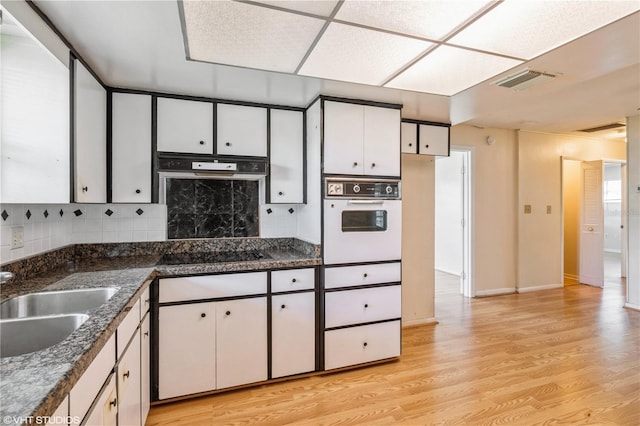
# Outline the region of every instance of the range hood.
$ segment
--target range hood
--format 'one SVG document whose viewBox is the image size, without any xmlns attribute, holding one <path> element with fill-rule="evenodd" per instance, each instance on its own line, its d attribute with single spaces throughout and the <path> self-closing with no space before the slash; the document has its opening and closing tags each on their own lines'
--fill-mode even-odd
<svg viewBox="0 0 640 426">
<path fill-rule="evenodd" d="M 268 162 L 267 158 L 259 157 L 223 157 L 173 154 L 158 154 L 157 170 L 161 176 L 166 177 L 195 178 L 216 178 L 239 179 L 251 179 L 256 180 L 268 175 Z"/>
</svg>

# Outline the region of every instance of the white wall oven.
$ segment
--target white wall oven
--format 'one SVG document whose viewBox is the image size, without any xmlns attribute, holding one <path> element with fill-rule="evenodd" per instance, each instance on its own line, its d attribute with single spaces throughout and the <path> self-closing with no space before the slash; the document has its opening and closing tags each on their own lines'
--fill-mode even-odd
<svg viewBox="0 0 640 426">
<path fill-rule="evenodd" d="M 323 259 L 325 265 L 401 260 L 401 200 L 400 181 L 392 179 L 371 179 L 327 177 L 324 183 Z"/>
</svg>

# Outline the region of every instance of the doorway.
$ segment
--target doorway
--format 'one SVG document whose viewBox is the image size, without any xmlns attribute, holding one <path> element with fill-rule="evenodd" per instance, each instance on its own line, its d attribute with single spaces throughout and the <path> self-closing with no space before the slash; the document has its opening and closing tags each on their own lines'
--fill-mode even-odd
<svg viewBox="0 0 640 426">
<path fill-rule="evenodd" d="M 622 163 L 604 162 L 603 189 L 604 221 L 604 279 L 605 283 L 621 284 L 621 278 L 625 276 L 625 272 L 623 266 L 623 250 L 624 244 L 623 237 L 624 231 L 622 210 L 623 188 L 623 167 Z"/>
<path fill-rule="evenodd" d="M 471 212 L 472 206 L 472 147 L 452 147 L 449 157 L 438 157 L 435 166 L 435 282 L 436 306 L 439 300 L 450 296 L 459 297 L 473 297 L 471 236 L 472 232 Z"/>
</svg>

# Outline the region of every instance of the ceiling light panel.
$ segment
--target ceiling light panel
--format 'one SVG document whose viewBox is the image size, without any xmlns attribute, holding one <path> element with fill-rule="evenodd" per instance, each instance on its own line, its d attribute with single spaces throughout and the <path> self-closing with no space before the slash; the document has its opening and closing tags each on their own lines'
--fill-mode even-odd
<svg viewBox="0 0 640 426">
<path fill-rule="evenodd" d="M 385 87 L 451 96 L 522 63 L 522 61 L 448 46 L 440 46 L 388 83 Z"/>
<path fill-rule="evenodd" d="M 640 8 L 640 1 L 606 1 L 506 0 L 449 40 L 449 43 L 525 59 L 531 59 L 636 11 Z"/>
<path fill-rule="evenodd" d="M 294 72 L 303 57 L 324 24 L 324 20 L 282 11 L 230 1 L 202 1 L 184 0 L 183 4 L 186 30 L 185 31 L 190 59 L 201 61 L 290 73 Z"/>
<path fill-rule="evenodd" d="M 380 85 L 391 75 L 403 66 L 418 56 L 433 44 L 429 42 L 337 23 L 331 23 L 301 68 L 299 74 L 308 76 L 373 85 Z"/>
<path fill-rule="evenodd" d="M 295 11 L 319 16 L 328 17 L 330 16 L 338 2 L 334 0 L 311 1 L 307 0 L 257 0 L 256 3 L 287 9 Z"/>
<path fill-rule="evenodd" d="M 487 0 L 463 1 L 426 0 L 420 1 L 385 1 L 373 0 L 369 1 L 351 0 L 346 0 L 337 13 L 335 19 L 425 38 L 436 40 L 440 40 L 460 25 L 492 2 Z"/>
</svg>

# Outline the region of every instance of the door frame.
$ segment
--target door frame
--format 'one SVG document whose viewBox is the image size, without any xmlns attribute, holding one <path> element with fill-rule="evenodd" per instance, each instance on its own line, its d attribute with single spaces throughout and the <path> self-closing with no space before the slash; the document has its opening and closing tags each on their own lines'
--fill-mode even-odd
<svg viewBox="0 0 640 426">
<path fill-rule="evenodd" d="M 457 145 L 451 145 L 450 150 L 465 153 L 463 161 L 464 169 L 462 180 L 462 215 L 465 226 L 463 226 L 462 235 L 463 240 L 462 245 L 463 256 L 462 265 L 463 269 L 461 277 L 461 292 L 464 297 L 475 297 L 476 293 L 475 288 L 475 272 L 474 227 L 474 172 L 475 150 L 475 146 Z"/>
<path fill-rule="evenodd" d="M 621 277 L 626 278 L 628 274 L 628 213 L 627 209 L 628 203 L 628 193 L 627 189 L 628 181 L 628 175 L 627 160 L 611 159 L 606 158 L 602 160 L 604 164 L 620 164 L 621 168 L 621 222 L 623 227 L 621 234 Z M 603 177 L 603 185 L 604 183 L 604 175 Z"/>
</svg>

